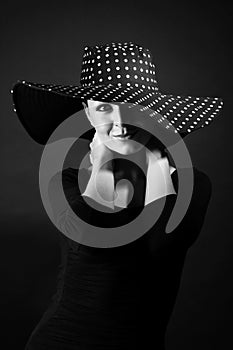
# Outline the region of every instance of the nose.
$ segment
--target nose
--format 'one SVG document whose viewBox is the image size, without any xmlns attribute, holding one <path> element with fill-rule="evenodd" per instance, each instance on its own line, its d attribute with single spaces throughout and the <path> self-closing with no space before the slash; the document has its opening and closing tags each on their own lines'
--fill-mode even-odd
<svg viewBox="0 0 233 350">
<path fill-rule="evenodd" d="M 129 110 L 126 106 L 121 106 L 119 105 L 116 111 L 113 116 L 113 121 L 114 127 L 120 129 L 121 131 L 126 133 L 127 131 L 135 129 L 134 125 L 132 123 L 132 116 L 129 114 L 131 114 Z M 131 124 L 130 122 L 131 120 Z"/>
</svg>

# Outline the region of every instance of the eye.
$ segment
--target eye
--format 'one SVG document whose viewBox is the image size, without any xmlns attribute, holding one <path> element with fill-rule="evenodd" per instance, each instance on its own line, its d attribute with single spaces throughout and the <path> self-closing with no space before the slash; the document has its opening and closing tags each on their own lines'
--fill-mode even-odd
<svg viewBox="0 0 233 350">
<path fill-rule="evenodd" d="M 111 112 L 113 109 L 111 105 L 106 103 L 104 104 L 99 104 L 101 105 L 97 106 L 96 111 L 107 112 Z"/>
</svg>

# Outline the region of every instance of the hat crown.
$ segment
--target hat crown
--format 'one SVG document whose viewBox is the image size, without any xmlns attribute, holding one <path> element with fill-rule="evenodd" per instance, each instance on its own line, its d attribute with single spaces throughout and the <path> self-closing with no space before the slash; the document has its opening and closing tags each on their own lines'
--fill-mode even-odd
<svg viewBox="0 0 233 350">
<path fill-rule="evenodd" d="M 120 86 L 133 86 L 155 91 L 159 89 L 157 83 L 155 65 L 150 50 L 131 42 L 118 43 L 113 43 L 90 47 L 86 46 L 84 50 L 80 83 L 84 87 L 94 85 L 104 85 L 108 84 Z"/>
</svg>

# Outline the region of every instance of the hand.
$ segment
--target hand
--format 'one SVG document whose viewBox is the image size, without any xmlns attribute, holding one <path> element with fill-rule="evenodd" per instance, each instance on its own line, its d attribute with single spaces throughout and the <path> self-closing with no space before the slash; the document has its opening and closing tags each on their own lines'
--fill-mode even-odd
<svg viewBox="0 0 233 350">
<path fill-rule="evenodd" d="M 104 143 L 100 140 L 97 133 L 96 133 L 90 145 L 91 152 L 90 155 L 90 160 L 93 165 L 91 175 L 86 188 L 83 195 L 90 197 L 99 203 L 114 209 L 114 202 L 113 204 L 114 196 L 114 187 L 113 164 L 113 160 L 112 162 L 113 155 L 112 151 L 106 147 Z"/>
<path fill-rule="evenodd" d="M 113 157 L 113 152 L 105 146 L 105 144 L 100 140 L 98 135 L 97 132 L 96 132 L 92 141 L 90 144 L 91 153 L 90 154 L 90 161 L 93 166 L 93 170 L 112 170 L 113 162 L 112 163 Z"/>
</svg>

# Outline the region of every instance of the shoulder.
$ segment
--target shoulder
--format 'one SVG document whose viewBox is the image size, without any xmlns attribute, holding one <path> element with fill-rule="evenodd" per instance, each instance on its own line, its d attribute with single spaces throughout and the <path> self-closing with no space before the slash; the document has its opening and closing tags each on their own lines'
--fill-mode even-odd
<svg viewBox="0 0 233 350">
<path fill-rule="evenodd" d="M 193 167 L 193 185 L 191 197 L 186 213 L 183 220 L 184 222 L 183 224 L 189 226 L 187 227 L 196 226 L 200 222 L 201 222 L 205 215 L 207 211 L 211 197 L 212 193 L 212 183 L 209 176 L 203 171 L 197 168 L 198 167 Z M 187 176 L 189 176 L 190 169 L 182 169 L 183 177 L 185 177 L 187 171 Z M 174 181 L 175 185 L 179 184 L 178 175 L 176 173 Z M 179 191 L 179 185 L 178 187 L 178 193 Z M 173 173 L 174 175 L 177 171 Z"/>
<path fill-rule="evenodd" d="M 66 197 L 68 194 L 68 196 L 72 194 L 76 196 L 80 195 L 87 180 L 88 172 L 86 169 L 77 169 L 69 167 L 55 173 L 51 178 L 48 185 L 48 193 L 50 196 L 61 191 L 63 189 L 64 193 L 65 191 Z"/>
<path fill-rule="evenodd" d="M 195 167 L 193 168 L 194 178 L 194 194 L 199 200 L 201 199 L 208 202 L 211 196 L 212 192 L 212 183 L 210 177 L 203 171 Z"/>
<path fill-rule="evenodd" d="M 75 187 L 79 189 L 81 194 L 85 189 L 87 184 L 90 176 L 90 172 L 86 169 L 85 168 L 79 169 L 69 167 L 69 168 L 64 169 L 62 172 L 62 184 L 64 189 L 67 189 Z"/>
<path fill-rule="evenodd" d="M 196 241 L 201 231 L 205 221 L 206 214 L 207 214 L 212 192 L 212 183 L 209 176 L 203 171 L 193 166 L 193 173 L 194 177 L 192 198 L 186 213 L 180 225 L 179 236 L 181 246 L 188 248 Z"/>
<path fill-rule="evenodd" d="M 193 170 L 194 176 L 193 191 L 191 201 L 187 213 L 187 219 L 189 223 L 189 228 L 191 222 L 192 224 L 193 230 L 197 232 L 200 230 L 203 224 L 205 216 L 207 212 L 212 193 L 212 184 L 210 179 L 208 175 L 204 172 L 194 166 Z"/>
<path fill-rule="evenodd" d="M 89 176 L 89 173 L 87 169 L 77 169 L 69 167 L 57 172 L 57 173 L 53 175 L 50 181 L 51 183 L 55 183 L 61 181 L 61 179 L 64 186 L 65 184 L 66 188 L 68 185 L 72 185 L 72 186 L 76 183 L 79 178 L 85 178 Z"/>
<path fill-rule="evenodd" d="M 193 195 L 194 199 L 200 200 L 201 197 L 205 197 L 207 198 L 211 195 L 212 191 L 212 183 L 209 176 L 204 172 L 196 167 L 192 167 L 193 173 Z M 171 173 L 171 176 L 175 190 L 179 191 L 180 182 L 178 177 L 178 173 L 177 169 Z M 183 178 L 187 178 L 185 177 L 188 176 L 188 171 L 190 174 L 190 169 L 182 169 L 183 177 Z"/>
<path fill-rule="evenodd" d="M 72 180 L 78 177 L 79 176 L 88 176 L 89 174 L 89 173 L 88 169 L 84 168 L 79 169 L 70 167 L 69 167 L 62 170 L 62 178 L 69 180 L 69 179 Z"/>
</svg>

